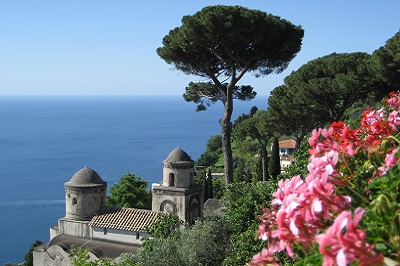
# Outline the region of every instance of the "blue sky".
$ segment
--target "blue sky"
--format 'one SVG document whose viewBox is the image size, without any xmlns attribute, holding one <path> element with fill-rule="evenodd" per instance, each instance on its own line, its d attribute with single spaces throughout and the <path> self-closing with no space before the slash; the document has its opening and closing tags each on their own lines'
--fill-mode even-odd
<svg viewBox="0 0 400 266">
<path fill-rule="evenodd" d="M 181 25 L 181 18 L 185 15 L 190 15 L 209 5 L 240 5 L 276 15 L 304 28 L 305 34 L 301 51 L 282 74 L 273 74 L 260 78 L 256 78 L 248 73 L 239 84 L 251 84 L 259 95 L 269 95 L 271 90 L 283 83 L 283 78 L 309 61 L 334 52 L 364 52 L 371 53 L 382 45 L 400 29 L 399 17 L 400 1 L 394 0 L 337 0 L 333 1 L 315 0 L 249 0 L 245 1 L 173 0 L 146 1 L 116 0 L 0 0 L 0 95 L 181 95 L 189 81 L 202 81 L 199 77 L 186 75 L 176 70 L 159 58 L 155 50 L 162 45 L 162 38 L 173 28 Z"/>
</svg>

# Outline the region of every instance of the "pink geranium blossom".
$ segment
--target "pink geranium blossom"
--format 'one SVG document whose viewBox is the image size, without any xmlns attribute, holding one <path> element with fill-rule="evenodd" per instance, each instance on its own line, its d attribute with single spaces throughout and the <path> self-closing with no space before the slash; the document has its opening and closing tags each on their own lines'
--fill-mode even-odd
<svg viewBox="0 0 400 266">
<path fill-rule="evenodd" d="M 272 253 L 267 249 L 263 249 L 261 252 L 255 255 L 254 254 L 252 261 L 247 265 L 250 266 L 265 266 L 263 265 L 279 266 L 280 264 L 280 260 L 272 255 L 274 254 Z"/>
<path fill-rule="evenodd" d="M 369 109 L 369 111 L 364 113 L 364 125 L 368 125 L 370 126 L 377 122 L 379 122 L 383 120 L 385 115 L 385 111 L 384 109 L 380 109 L 376 111 L 371 109 Z"/>
<path fill-rule="evenodd" d="M 388 117 L 388 121 L 390 126 L 393 130 L 397 130 L 396 129 L 400 124 L 400 115 L 399 111 L 395 110 L 395 111 L 390 112 Z"/>
<path fill-rule="evenodd" d="M 399 148 L 396 148 L 391 152 L 387 154 L 386 153 L 385 161 L 385 165 L 381 167 L 379 167 L 378 172 L 379 172 L 378 175 L 381 176 L 387 173 L 387 172 L 391 167 L 395 166 L 399 158 L 396 157 L 396 155 L 399 150 Z"/>
<path fill-rule="evenodd" d="M 265 216 L 269 216 L 272 213 L 264 211 L 264 215 L 259 218 L 263 221 L 259 233 L 261 239 L 268 240 L 268 244 L 271 252 L 276 251 L 286 250 L 290 256 L 295 257 L 291 247 L 296 241 L 307 247 L 313 242 L 316 234 L 325 226 L 324 222 L 328 219 L 333 219 L 335 213 L 341 212 L 347 208 L 349 201 L 348 197 L 342 196 L 336 194 L 334 184 L 335 176 L 340 175 L 335 169 L 338 159 L 338 154 L 334 150 L 320 154 L 321 156 L 312 155 L 310 160 L 309 169 L 309 173 L 304 181 L 300 176 L 295 176 L 289 180 L 279 181 L 278 186 L 278 190 L 273 194 L 274 198 L 270 205 L 278 210 L 274 212 L 276 224 L 272 227 L 270 222 L 265 221 Z M 329 137 L 330 131 L 325 131 L 325 136 Z"/>
<path fill-rule="evenodd" d="M 399 92 L 392 92 L 388 95 L 391 97 L 387 100 L 387 102 L 392 110 L 393 109 L 400 110 L 400 96 Z"/>
<path fill-rule="evenodd" d="M 366 233 L 362 230 L 357 228 L 359 222 L 365 211 L 364 209 L 359 207 L 355 211 L 353 219 L 350 211 L 344 211 L 338 215 L 333 224 L 327 229 L 326 233 L 316 236 L 316 240 L 320 246 L 319 249 L 324 256 L 323 266 L 328 266 L 332 265 L 345 266 L 352 262 L 359 262 L 359 265 L 381 265 L 383 257 L 374 251 L 374 246 L 365 242 Z"/>
</svg>

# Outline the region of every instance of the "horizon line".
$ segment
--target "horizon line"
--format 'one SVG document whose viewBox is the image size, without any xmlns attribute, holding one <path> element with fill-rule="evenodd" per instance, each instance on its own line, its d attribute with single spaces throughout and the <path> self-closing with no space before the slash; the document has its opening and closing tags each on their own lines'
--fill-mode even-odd
<svg viewBox="0 0 400 266">
<path fill-rule="evenodd" d="M 75 97 L 77 96 L 88 97 L 94 96 L 99 97 L 97 96 L 106 97 L 125 97 L 129 96 L 130 97 L 134 96 L 145 97 L 165 97 L 176 96 L 183 97 L 183 95 L 181 94 L 0 94 L 0 97 L 10 97 L 8 96 L 17 97 L 19 96 L 24 97 L 54 97 L 58 96 L 61 97 Z M 257 98 L 257 96 L 262 97 L 268 97 L 268 95 L 264 94 L 260 95 L 258 95 L 254 98 Z M 235 100 L 239 100 L 237 99 L 232 99 Z"/>
</svg>

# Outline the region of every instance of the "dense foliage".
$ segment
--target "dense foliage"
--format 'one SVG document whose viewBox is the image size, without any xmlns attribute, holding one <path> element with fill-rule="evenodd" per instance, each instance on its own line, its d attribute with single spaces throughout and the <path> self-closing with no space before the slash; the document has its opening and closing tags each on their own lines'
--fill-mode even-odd
<svg viewBox="0 0 400 266">
<path fill-rule="evenodd" d="M 200 155 L 199 159 L 197 161 L 197 165 L 200 166 L 207 166 L 205 167 L 213 166 L 216 164 L 219 158 L 222 154 L 222 136 L 219 134 L 215 135 L 214 135 L 207 141 L 206 146 L 206 151 Z"/>
<path fill-rule="evenodd" d="M 371 55 L 364 53 L 356 52 L 358 53 L 334 53 L 311 61 L 305 64 L 285 78 L 285 85 L 288 89 L 288 95 L 294 102 L 296 106 L 300 106 L 308 110 L 309 115 L 319 115 L 323 121 L 328 123 L 342 119 L 343 113 L 356 102 L 367 99 L 370 97 L 374 98 L 377 91 L 375 88 L 377 84 L 371 65 Z"/>
<path fill-rule="evenodd" d="M 157 221 L 153 223 L 151 227 L 146 230 L 151 237 L 146 237 L 142 239 L 143 243 L 142 248 L 147 251 L 152 251 L 157 242 L 158 239 L 166 239 L 171 238 L 175 240 L 180 237 L 180 229 L 183 224 L 183 222 L 179 219 L 178 215 L 166 215 L 159 213 Z"/>
<path fill-rule="evenodd" d="M 373 57 L 375 60 L 375 68 L 380 76 L 387 85 L 387 87 L 383 85 L 383 88 L 390 88 L 382 91 L 384 92 L 388 92 L 400 89 L 400 31 L 387 41 L 386 44 L 378 49 L 373 53 Z"/>
<path fill-rule="evenodd" d="M 290 92 L 288 86 L 282 85 L 275 88 L 268 99 L 268 107 L 267 112 L 269 121 L 275 125 L 278 134 L 290 136 L 295 139 L 297 144 L 300 144 L 308 133 L 315 128 L 324 125 L 324 121 L 320 115 L 311 113 L 306 106 L 298 105 L 296 104 L 295 99 L 290 96 Z"/>
<path fill-rule="evenodd" d="M 148 184 L 140 175 L 136 175 L 131 173 L 128 173 L 122 176 L 121 175 L 119 182 L 113 185 L 110 189 L 110 194 L 107 198 L 107 204 L 110 206 L 116 206 L 130 208 L 151 209 L 151 192 L 148 188 Z"/>
<path fill-rule="evenodd" d="M 258 144 L 257 146 L 258 150 L 257 153 L 261 159 L 262 174 L 262 178 L 255 180 L 261 180 L 265 181 L 269 180 L 268 165 L 268 153 L 267 151 L 269 139 L 273 136 L 275 128 L 273 124 L 268 123 L 267 113 L 263 110 L 259 110 L 251 116 L 249 115 L 246 119 L 242 118 L 240 122 L 236 122 L 233 132 L 234 139 L 242 143 L 247 140 L 256 140 Z"/>
<path fill-rule="evenodd" d="M 213 83 L 209 82 L 199 82 L 195 83 L 191 81 L 185 89 L 185 93 L 183 94 L 183 98 L 188 102 L 193 102 L 197 104 L 196 112 L 200 111 L 204 111 L 211 105 L 219 101 L 224 103 L 226 95 L 221 93 L 221 89 Z M 240 86 L 233 86 L 231 90 L 232 90 L 232 99 L 234 99 L 246 101 L 254 99 L 256 95 L 256 93 L 251 86 L 247 85 Z M 222 83 L 223 90 L 226 90 L 228 83 Z"/>
<path fill-rule="evenodd" d="M 270 118 L 277 126 L 278 130 L 281 135 L 289 135 L 296 139 L 297 143 L 301 143 L 306 135 L 314 128 L 323 127 L 328 123 L 344 118 L 345 112 L 356 104 L 381 97 L 381 91 L 378 89 L 381 82 L 373 69 L 372 65 L 371 55 L 364 53 L 356 52 L 358 53 L 335 53 L 315 59 L 303 65 L 297 70 L 293 72 L 285 78 L 283 85 L 279 86 L 272 91 L 268 101 L 269 106 L 268 111 Z"/>
<path fill-rule="evenodd" d="M 203 219 L 197 220 L 195 224 L 191 226 L 182 227 L 174 237 L 154 237 L 151 249 L 146 248 L 139 251 L 139 253 L 125 256 L 123 265 L 139 265 L 143 266 L 150 265 L 157 265 L 170 266 L 180 265 L 184 266 L 207 265 L 220 265 L 225 258 L 232 250 L 232 245 L 230 239 L 231 230 L 230 225 L 223 216 L 208 215 Z"/>
<path fill-rule="evenodd" d="M 276 188 L 276 183 L 260 182 L 235 182 L 229 186 L 225 196 L 226 206 L 224 213 L 229 222 L 232 226 L 232 239 L 234 247 L 233 251 L 226 259 L 223 265 L 245 265 L 251 258 L 254 253 L 261 250 L 261 244 L 255 239 L 258 223 L 255 217 L 261 215 L 261 211 L 260 206 L 268 204 L 272 198 L 272 193 Z"/>
<path fill-rule="evenodd" d="M 259 229 L 260 239 L 267 240 L 267 248 L 255 255 L 251 265 L 280 265 L 278 259 L 273 256 L 275 252 L 284 250 L 299 263 L 312 260 L 314 264 L 333 265 L 346 265 L 350 263 L 358 263 L 362 265 L 382 265 L 383 256 L 399 261 L 400 247 L 400 164 L 399 159 L 400 141 L 397 136 L 400 125 L 400 93 L 392 93 L 390 99 L 385 102 L 385 107 L 379 110 L 367 109 L 362 114 L 360 126 L 354 129 L 340 121 L 332 123 L 328 129 L 314 130 L 309 140 L 311 148 L 307 175 L 304 179 L 299 176 L 279 181 L 279 187 L 273 194 L 274 198 L 268 208 L 264 208 Z"/>
</svg>

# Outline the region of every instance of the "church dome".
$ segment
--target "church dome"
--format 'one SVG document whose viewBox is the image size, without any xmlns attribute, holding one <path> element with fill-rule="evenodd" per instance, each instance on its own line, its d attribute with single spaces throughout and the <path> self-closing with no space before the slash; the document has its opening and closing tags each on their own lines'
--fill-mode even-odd
<svg viewBox="0 0 400 266">
<path fill-rule="evenodd" d="M 170 153 L 165 161 L 168 162 L 193 162 L 193 161 L 187 153 L 178 147 L 177 147 Z"/>
<path fill-rule="evenodd" d="M 102 180 L 100 176 L 93 170 L 92 169 L 85 166 L 85 167 L 80 170 L 76 173 L 73 176 L 69 182 L 65 183 L 66 186 L 81 187 L 87 187 L 102 186 L 106 184 L 106 182 Z"/>
</svg>

